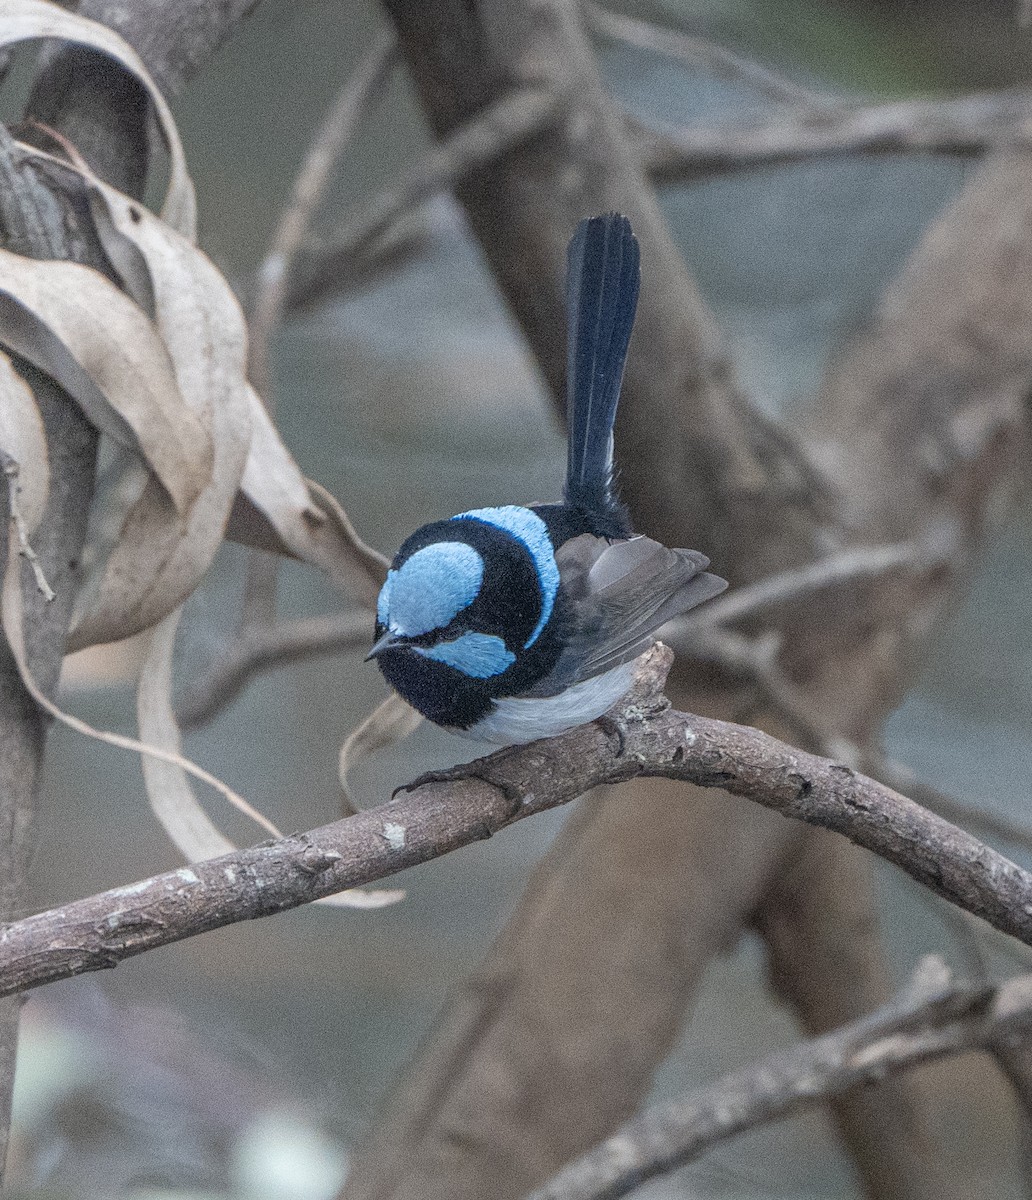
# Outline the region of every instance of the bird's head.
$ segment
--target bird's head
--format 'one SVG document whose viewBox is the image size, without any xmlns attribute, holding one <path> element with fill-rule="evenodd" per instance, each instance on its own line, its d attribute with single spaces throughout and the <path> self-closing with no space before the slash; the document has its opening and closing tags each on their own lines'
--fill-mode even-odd
<svg viewBox="0 0 1032 1200">
<path fill-rule="evenodd" d="M 481 552 L 465 540 L 430 541 L 414 549 L 408 544 L 439 532 L 429 525 L 413 536 L 398 555 L 378 598 L 376 641 L 369 654 L 386 665 L 390 656 L 413 656 L 446 665 L 473 679 L 485 679 L 503 673 L 516 658 L 484 603 L 492 589 L 489 581 L 485 589 L 486 564 Z"/>
<path fill-rule="evenodd" d="M 368 657 L 376 659 L 387 680 L 407 697 L 417 696 L 422 711 L 439 698 L 463 688 L 502 694 L 542 672 L 554 656 L 553 639 L 544 634 L 554 610 L 559 575 L 544 522 L 529 509 L 512 506 L 500 509 L 483 509 L 427 525 L 408 538 L 397 554 L 379 597 L 375 641 Z"/>
</svg>

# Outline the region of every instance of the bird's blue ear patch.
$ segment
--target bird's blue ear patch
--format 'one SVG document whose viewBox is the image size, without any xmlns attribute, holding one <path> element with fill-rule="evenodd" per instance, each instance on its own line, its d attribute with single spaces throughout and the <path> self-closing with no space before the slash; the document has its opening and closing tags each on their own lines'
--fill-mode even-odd
<svg viewBox="0 0 1032 1200">
<path fill-rule="evenodd" d="M 452 520 L 478 520 L 505 531 L 522 543 L 530 554 L 537 574 L 541 593 L 541 607 L 538 621 L 524 647 L 532 646 L 551 617 L 560 580 L 553 547 L 544 521 L 531 509 L 523 506 L 511 505 L 479 509 L 460 514 Z"/>
<path fill-rule="evenodd" d="M 414 553 L 396 570 L 390 571 L 378 604 L 378 619 L 393 632 L 405 637 L 413 637 L 447 626 L 458 613 L 472 603 L 479 591 L 484 573 L 483 559 L 474 548 L 463 542 L 438 542 L 425 547 Z"/>
<path fill-rule="evenodd" d="M 515 660 L 515 655 L 507 649 L 503 640 L 497 636 L 469 631 L 453 641 L 439 643 L 429 648 L 415 647 L 417 653 L 449 666 L 472 678 L 483 679 L 502 674 Z"/>
</svg>

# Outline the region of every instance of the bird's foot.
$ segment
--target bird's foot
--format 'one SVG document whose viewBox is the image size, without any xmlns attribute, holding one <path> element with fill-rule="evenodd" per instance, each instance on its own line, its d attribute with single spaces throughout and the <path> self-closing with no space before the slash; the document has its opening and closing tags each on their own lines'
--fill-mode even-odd
<svg viewBox="0 0 1032 1200">
<path fill-rule="evenodd" d="M 410 792 L 428 784 L 452 784 L 472 780 L 480 781 L 500 791 L 504 797 L 511 817 L 519 812 L 524 799 L 523 790 L 507 779 L 503 768 L 510 757 L 518 754 L 524 747 L 518 746 L 509 746 L 496 751 L 492 755 L 452 767 L 428 771 L 396 789 L 392 795 L 392 799 L 400 793 Z"/>
<path fill-rule="evenodd" d="M 411 792 L 429 784 L 446 783 L 455 783 L 466 779 L 478 777 L 475 762 L 454 765 L 456 766 L 433 770 L 422 773 L 415 779 L 396 788 L 392 794 L 392 799 L 400 793 Z"/>
</svg>

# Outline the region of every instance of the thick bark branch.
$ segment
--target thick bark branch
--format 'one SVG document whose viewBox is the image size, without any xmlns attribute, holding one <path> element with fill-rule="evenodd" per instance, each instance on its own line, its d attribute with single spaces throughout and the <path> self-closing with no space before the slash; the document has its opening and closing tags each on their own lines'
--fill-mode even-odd
<svg viewBox="0 0 1032 1200">
<path fill-rule="evenodd" d="M 423 783 L 389 803 L 303 835 L 278 840 L 158 876 L 10 924 L 0 932 L 0 996 L 90 970 L 113 966 L 127 957 L 228 924 L 281 911 L 357 885 L 372 882 L 485 837 L 518 820 L 571 801 L 594 787 L 645 777 L 660 777 L 728 791 L 786 816 L 839 832 L 897 865 L 933 891 L 1032 946 L 1032 875 L 962 830 L 846 766 L 802 752 L 758 730 L 666 709 L 659 694 L 672 658 L 668 648 L 656 646 L 643 666 L 636 690 L 613 723 L 585 725 L 557 739 L 505 750 L 453 771 L 454 779 Z"/>
<path fill-rule="evenodd" d="M 97 436 L 77 407 L 46 377 L 20 364 L 36 395 L 46 427 L 52 480 L 47 513 L 33 540 L 43 571 L 57 595 L 53 603 L 44 603 L 31 580 L 25 583 L 26 642 L 30 667 L 41 688 L 49 694 L 57 684 L 68 624 L 78 585 L 80 557 L 92 493 Z M 102 176 L 137 195 L 142 189 L 146 171 L 147 102 L 140 88 L 104 56 L 80 49 L 57 52 L 36 83 L 26 115 L 43 121 L 79 146 Z M 0 789 L 0 917 L 9 918 L 18 910 L 30 848 L 29 829 L 47 722 L 24 689 L 6 644 L 0 647 L 0 758 L 5 763 Z M 175 87 L 207 56 L 255 1 L 150 0 L 131 6 L 99 0 L 84 0 L 78 11 L 97 20 L 113 19 L 167 87 Z M 103 268 L 106 261 L 70 214 L 40 192 L 29 177 L 13 178 L 8 142 L 0 238 L 21 253 L 39 258 L 68 257 Z M 17 1033 L 17 1002 L 0 1005 L 0 1168 L 5 1158 Z"/>
<path fill-rule="evenodd" d="M 737 582 L 761 578 L 857 542 L 923 540 L 932 528 L 924 506 L 897 502 L 894 457 L 906 457 L 918 480 L 899 479 L 901 492 L 928 483 L 924 455 L 930 412 L 961 414 L 971 396 L 965 377 L 930 398 L 919 393 L 933 375 L 925 353 L 890 356 L 905 400 L 877 386 L 878 358 L 824 428 L 827 474 L 849 481 L 855 495 L 831 495 L 780 431 L 757 418 L 737 388 L 716 326 L 668 239 L 622 119 L 603 94 L 572 4 L 482 5 L 474 12 L 457 1 L 423 8 L 388 2 L 432 128 L 443 139 L 512 87 L 550 85 L 568 98 L 566 121 L 548 136 L 467 178 L 456 191 L 556 396 L 562 389 L 562 248 L 576 217 L 616 206 L 631 215 L 642 241 L 645 270 L 641 314 L 625 385 L 617 443 L 623 489 L 642 528 L 674 544 L 698 544 Z M 588 1121 L 557 1122 L 556 1114 L 576 1104 L 582 1078 L 577 1048 L 590 1043 L 599 1062 L 589 1080 L 597 1099 L 594 1139 L 640 1099 L 649 1061 L 658 1063 L 690 1001 L 703 956 L 752 915 L 741 903 L 761 892 L 785 847 L 773 827 L 758 835 L 754 817 L 729 807 L 685 828 L 669 811 L 669 789 L 638 783 L 631 801 L 593 809 L 599 837 L 585 817 L 574 857 L 564 842 L 542 867 L 550 887 L 527 897 L 486 967 L 462 990 L 358 1161 L 345 1193 L 352 1200 L 510 1196 L 587 1143 Z M 784 647 L 779 661 L 828 727 L 855 742 L 871 741 L 912 674 L 916 649 L 965 565 L 992 489 L 1014 478 L 1014 457 L 989 462 L 978 454 L 951 462 L 952 492 L 938 491 L 940 524 L 963 531 L 955 566 L 836 593 L 778 614 Z M 602 990 L 623 996 L 625 1011 L 651 1011 L 630 1054 L 617 1013 L 600 1004 L 547 1021 L 553 1060 L 527 1066 L 527 1022 L 543 1013 L 535 997 L 558 998 L 577 989 L 572 962 Z M 733 712 L 735 698 L 720 672 L 693 672 L 686 706 Z M 983 246 L 1012 227 L 1008 206 L 983 212 L 974 232 L 960 219 L 950 228 L 961 254 L 971 236 Z M 940 359 L 956 364 L 960 345 L 989 371 L 997 360 L 992 333 L 975 344 L 952 330 Z M 613 879 L 612 846 L 632 865 L 662 843 L 663 855 L 650 871 Z M 632 924 L 649 929 L 653 954 L 611 955 Z M 433 1084 L 456 1043 L 466 1051 L 460 1082 L 442 1091 Z M 647 981 L 659 970 L 675 977 L 666 1012 L 657 1012 Z M 686 935 L 684 907 L 669 885 L 689 879 L 697 918 Z M 964 286 L 952 280 L 941 295 L 931 286 L 932 326 Z M 981 297 L 970 327 L 980 329 L 996 319 L 991 299 Z M 1021 414 L 1011 409 L 996 426 L 1004 438 L 1017 433 Z M 872 499 L 903 518 L 888 530 L 873 514 Z M 590 908 L 571 905 L 580 890 L 605 901 Z M 899 1200 L 910 1193 L 900 1179 L 881 1194 Z M 915 322 L 905 305 L 893 318 L 900 331 Z M 564 889 L 562 875 L 574 860 L 579 874 Z M 536 1162 L 522 1149 L 528 1142 L 543 1148 Z M 842 416 L 845 410 L 863 427 L 861 438 Z M 750 854 L 719 850 L 748 841 Z M 642 982 L 635 994 L 623 965 Z M 927 259 L 924 246 L 914 257 L 920 271 Z M 966 436 L 980 431 L 962 420 Z"/>
<path fill-rule="evenodd" d="M 767 949 L 768 974 L 775 994 L 792 1010 L 805 1034 L 816 1037 L 875 1010 L 892 987 L 881 949 L 874 890 L 869 864 L 854 847 L 817 829 L 798 840 L 796 856 L 769 886 L 757 911 L 757 926 Z M 851 1154 L 867 1195 L 892 1197 L 904 1189 L 908 1196 L 937 1200 L 950 1191 L 943 1162 L 929 1139 L 921 1110 L 899 1079 L 889 1079 L 876 1089 L 853 1089 L 831 1096 L 831 1113 Z"/>
</svg>

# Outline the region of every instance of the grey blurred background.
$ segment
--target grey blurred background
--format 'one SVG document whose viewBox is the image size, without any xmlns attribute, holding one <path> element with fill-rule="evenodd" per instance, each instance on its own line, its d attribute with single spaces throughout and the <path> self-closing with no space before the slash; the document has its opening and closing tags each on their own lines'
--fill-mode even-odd
<svg viewBox="0 0 1032 1200">
<path fill-rule="evenodd" d="M 323 1200 L 334 1194 L 353 1144 L 454 982 L 471 970 L 506 917 L 564 814 L 558 812 L 405 875 L 406 902 L 376 913 L 310 909 L 224 930 L 132 960 L 113 973 L 48 988 L 28 1000 L 12 1182 L 18 1194 Z M 291 323 L 275 343 L 278 422 L 303 469 L 338 495 L 366 539 L 388 553 L 421 522 L 477 505 L 546 499 L 558 493 L 564 447 L 532 360 L 503 308 L 455 204 L 443 196 L 426 207 L 427 252 L 396 276 Z M 790 415 L 813 395 L 826 360 L 859 325 L 932 216 L 960 189 L 972 164 L 940 156 L 845 159 L 755 172 L 663 193 L 672 228 L 729 337 L 744 381 L 764 403 Z M 333 0 L 268 0 L 175 106 L 199 193 L 202 244 L 245 294 L 313 127 L 382 19 L 373 5 Z M 1019 28 L 1013 3 L 757 0 L 667 0 L 623 9 L 717 39 L 801 80 L 882 98 L 1002 87 L 1029 81 L 1032 34 Z M 940 629 L 924 678 L 890 723 L 888 749 L 929 781 L 963 798 L 1031 820 L 1032 524 L 1026 517 L 991 550 L 961 612 Z M 336 755 L 343 736 L 385 694 L 378 672 L 352 655 L 266 674 L 212 726 L 190 737 L 187 749 L 287 829 L 311 828 L 337 816 Z M 30 908 L 48 907 L 179 863 L 146 807 L 138 763 L 131 757 L 57 728 L 52 736 Z M 823 1118 L 813 1115 L 752 1134 L 641 1196 L 853 1197 L 853 1181 Z M 793 1040 L 794 1030 L 765 993 L 757 948 L 748 941 L 712 971 L 693 1022 L 656 1083 L 656 1095 L 670 1094 Z M 605 46 L 601 58 L 612 91 L 646 121 L 676 123 L 759 115 L 762 98 L 646 52 Z M 963 1062 L 945 1071 L 940 1118 L 972 1196 L 1017 1197 L 1011 1116 L 1002 1087 L 966 1086 Z M 402 73 L 347 154 L 321 225 L 330 230 L 429 144 Z M 245 555 L 231 547 L 190 604 L 181 639 L 183 681 L 203 670 L 236 625 Z M 950 927 L 901 875 L 883 867 L 886 935 L 901 977 L 924 951 L 958 957 Z M 114 652 L 70 665 L 64 702 L 96 725 L 132 732 L 132 654 Z M 423 769 L 469 756 L 464 744 L 427 729 L 358 770 L 359 800 L 371 804 Z M 337 611 L 339 598 L 311 572 L 288 564 L 281 570 L 281 616 Z M 255 835 L 209 797 L 211 814 L 241 841 Z"/>
</svg>

